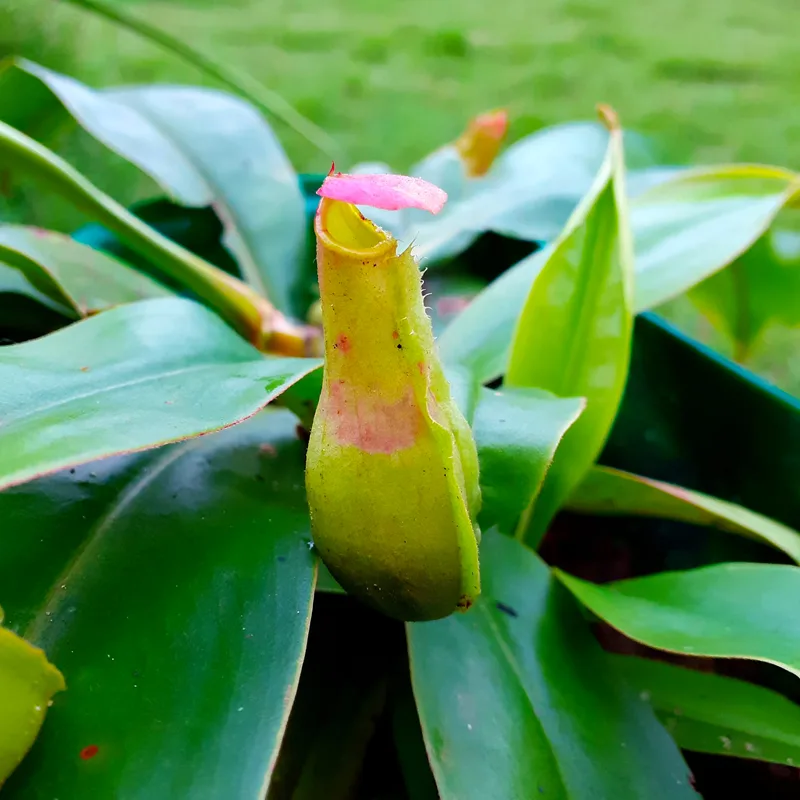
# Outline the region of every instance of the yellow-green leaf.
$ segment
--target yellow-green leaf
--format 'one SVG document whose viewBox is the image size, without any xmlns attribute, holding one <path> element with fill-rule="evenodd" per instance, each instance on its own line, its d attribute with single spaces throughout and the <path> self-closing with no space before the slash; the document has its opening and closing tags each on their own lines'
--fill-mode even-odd
<svg viewBox="0 0 800 800">
<path fill-rule="evenodd" d="M 44 652 L 5 628 L 0 628 L 0 786 L 19 763 L 34 741 L 42 725 L 53 695 L 66 688 L 63 676 L 47 659 Z"/>
<path fill-rule="evenodd" d="M 534 280 L 513 339 L 505 383 L 511 386 L 541 388 L 561 397 L 585 397 L 587 405 L 583 414 L 564 436 L 533 511 L 528 537 L 533 544 L 541 538 L 554 514 L 597 457 L 609 433 L 623 393 L 629 364 L 632 329 L 633 260 L 623 181 L 623 160 L 621 132 L 613 121 L 608 153 L 593 187 L 581 203 Z"/>
</svg>

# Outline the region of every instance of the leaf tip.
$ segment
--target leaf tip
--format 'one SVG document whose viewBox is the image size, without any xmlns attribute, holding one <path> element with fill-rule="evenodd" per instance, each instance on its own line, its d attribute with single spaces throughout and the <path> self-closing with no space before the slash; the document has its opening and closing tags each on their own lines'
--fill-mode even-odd
<svg viewBox="0 0 800 800">
<path fill-rule="evenodd" d="M 600 120 L 611 134 L 620 131 L 620 125 L 619 118 L 615 110 L 610 105 L 603 103 L 599 103 L 596 107 L 597 113 Z"/>
</svg>

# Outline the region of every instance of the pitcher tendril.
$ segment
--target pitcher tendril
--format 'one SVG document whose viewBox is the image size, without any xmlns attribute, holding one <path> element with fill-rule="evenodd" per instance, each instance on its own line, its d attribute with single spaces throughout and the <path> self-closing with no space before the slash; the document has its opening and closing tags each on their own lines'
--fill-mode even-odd
<svg viewBox="0 0 800 800">
<path fill-rule="evenodd" d="M 323 561 L 345 589 L 386 614 L 404 620 L 436 619 L 469 607 L 480 591 L 476 516 L 480 503 L 477 454 L 469 426 L 454 403 L 435 349 L 431 325 L 424 308 L 420 272 L 410 250 L 397 254 L 397 241 L 361 215 L 355 203 L 391 210 L 412 207 L 438 212 L 447 198 L 443 191 L 422 180 L 393 175 L 329 176 L 318 193 L 323 197 L 315 221 L 325 356 L 323 388 L 309 439 L 306 480 L 314 540 Z"/>
</svg>

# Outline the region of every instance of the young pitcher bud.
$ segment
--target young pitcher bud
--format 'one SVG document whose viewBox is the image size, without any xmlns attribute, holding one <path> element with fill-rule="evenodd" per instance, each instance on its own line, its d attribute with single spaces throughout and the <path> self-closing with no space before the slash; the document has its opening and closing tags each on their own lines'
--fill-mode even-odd
<svg viewBox="0 0 800 800">
<path fill-rule="evenodd" d="M 509 122 L 507 112 L 501 109 L 479 115 L 471 120 L 467 128 L 455 142 L 455 146 L 463 161 L 467 175 L 471 177 L 479 177 L 486 174 L 496 159 L 508 131 Z"/>
<path fill-rule="evenodd" d="M 323 196 L 315 221 L 318 269 L 325 348 L 323 387 L 310 436 L 307 459 L 306 482 L 315 546 L 334 577 L 350 593 L 392 617 L 407 620 L 437 619 L 470 605 L 479 592 L 478 529 L 474 521 L 480 501 L 477 454 L 470 429 L 454 402 L 435 351 L 431 325 L 424 308 L 419 269 L 409 250 L 398 254 L 396 240 L 363 217 L 353 203 L 367 204 L 390 210 L 412 206 L 439 211 L 446 195 L 426 182 L 397 176 L 338 176 L 329 176 L 319 193 Z"/>
</svg>

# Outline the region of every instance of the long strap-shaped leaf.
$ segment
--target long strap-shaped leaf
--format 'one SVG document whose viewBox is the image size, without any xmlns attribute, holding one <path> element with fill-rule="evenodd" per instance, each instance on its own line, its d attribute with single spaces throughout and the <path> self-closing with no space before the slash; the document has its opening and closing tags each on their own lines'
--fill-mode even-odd
<svg viewBox="0 0 800 800">
<path fill-rule="evenodd" d="M 530 522 L 525 518 L 520 534 L 534 544 L 541 538 L 554 514 L 598 456 L 613 423 L 626 382 L 632 335 L 633 258 L 623 181 L 622 135 L 612 111 L 605 114 L 611 131 L 608 153 L 593 187 L 581 203 L 535 279 L 517 323 L 506 376 L 506 385 L 544 389 L 560 397 L 585 397 L 587 409 L 564 436 L 535 505 Z"/>
<path fill-rule="evenodd" d="M 25 172 L 42 181 L 114 232 L 133 249 L 191 290 L 213 307 L 251 342 L 262 349 L 269 349 L 272 335 L 280 330 L 280 346 L 302 353 L 305 349 L 305 334 L 296 330 L 262 297 L 244 283 L 216 268 L 152 229 L 99 189 L 57 155 L 21 132 L 0 121 L 0 164 Z"/>
<path fill-rule="evenodd" d="M 750 659 L 772 663 L 800 676 L 800 621 L 796 612 L 797 599 L 800 594 L 800 567 L 784 565 L 743 563 L 725 563 L 693 570 L 668 572 L 601 585 L 593 584 L 555 569 L 555 573 L 580 602 L 599 617 L 632 639 L 654 648 L 686 655 Z"/>
<path fill-rule="evenodd" d="M 0 225 L 0 262 L 14 268 L 24 275 L 32 297 L 38 300 L 40 292 L 77 317 L 83 317 L 115 305 L 145 299 L 171 295 L 168 290 L 149 277 L 101 251 L 90 248 L 61 233 L 20 225 Z M 6 287 L 0 274 L 0 292 Z"/>
<path fill-rule="evenodd" d="M 265 357 L 234 334 L 218 317 L 199 304 L 176 298 L 164 298 L 121 306 L 39 339 L 0 350 L 0 489 L 62 468 L 117 453 L 149 448 L 223 428 L 253 415 L 293 383 L 318 366 L 319 362 L 309 359 Z"/>
<path fill-rule="evenodd" d="M 565 507 L 571 511 L 594 514 L 626 515 L 630 514 L 671 519 L 701 525 L 706 525 L 755 539 L 781 550 L 800 565 L 800 534 L 779 522 L 735 504 L 675 485 L 611 468 L 596 466 L 587 475 L 568 500 Z"/>
<path fill-rule="evenodd" d="M 95 463 L 0 494 L 0 519 L 5 520 L 0 545 L 0 579 L 9 623 L 43 648 L 64 673 L 68 691 L 58 695 L 35 749 L 2 789 L 3 800 L 124 797 L 262 800 L 274 766 L 299 679 L 311 613 L 315 560 L 308 547 L 309 521 L 303 486 L 304 446 L 295 433 L 296 420 L 289 412 L 267 412 L 221 433 L 147 453 Z M 9 711 L 0 665 L 0 732 Z"/>
<path fill-rule="evenodd" d="M 685 763 L 648 707 L 616 677 L 579 610 L 536 554 L 510 538 L 490 531 L 485 536 L 481 547 L 483 593 L 472 610 L 434 622 L 408 624 L 408 634 L 412 681 L 427 751 L 442 800 L 503 800 L 544 797 L 574 800 L 619 799 L 677 800 L 694 797 Z"/>
<path fill-rule="evenodd" d="M 783 215 L 760 240 L 725 269 L 693 288 L 687 296 L 712 325 L 730 338 L 734 346 L 733 354 L 736 361 L 742 362 L 755 355 L 753 347 L 772 323 L 795 329 L 800 323 L 800 305 L 796 302 L 800 293 L 800 212 L 794 211 Z"/>
<path fill-rule="evenodd" d="M 631 202 L 631 222 L 636 244 L 636 283 L 635 304 L 637 312 L 657 306 L 698 284 L 750 248 L 769 228 L 779 211 L 794 201 L 800 191 L 800 174 L 781 168 L 759 165 L 739 164 L 717 167 L 687 170 L 643 193 Z"/>
<path fill-rule="evenodd" d="M 473 421 L 473 430 L 479 454 L 482 506 L 479 520 L 484 530 L 495 525 L 504 533 L 513 533 L 521 517 L 530 515 L 557 448 L 565 433 L 579 417 L 585 406 L 583 398 L 559 398 L 541 390 L 509 388 L 499 392 L 481 389 Z"/>
<path fill-rule="evenodd" d="M 754 759 L 793 766 L 800 766 L 800 707 L 776 692 L 747 682 L 716 674 L 703 672 L 648 659 L 626 656 L 609 656 L 614 669 L 626 678 L 642 699 L 650 703 L 679 746 L 687 750 Z"/>
<path fill-rule="evenodd" d="M 245 97 L 264 112 L 276 116 L 294 129 L 329 157 L 333 157 L 339 150 L 338 145 L 320 128 L 300 113 L 279 94 L 269 89 L 250 75 L 200 51 L 199 49 L 134 15 L 119 6 L 102 0 L 66 0 L 74 5 L 82 7 L 119 24 L 158 44 Z"/>
</svg>

